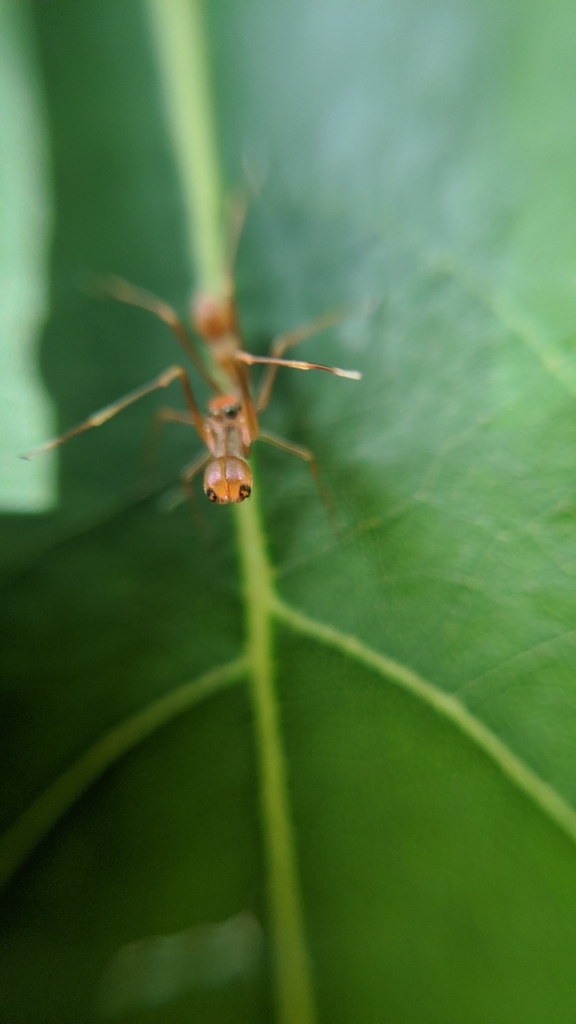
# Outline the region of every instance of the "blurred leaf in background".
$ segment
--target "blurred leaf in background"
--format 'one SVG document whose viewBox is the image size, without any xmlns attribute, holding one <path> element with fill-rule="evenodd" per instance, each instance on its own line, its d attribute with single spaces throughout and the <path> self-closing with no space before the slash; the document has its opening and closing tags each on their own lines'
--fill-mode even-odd
<svg viewBox="0 0 576 1024">
<path fill-rule="evenodd" d="M 22 5 L 3 3 L 0 7 L 0 174 L 1 205 L 0 210 L 0 435 L 0 508 L 5 511 L 24 512 L 45 512 L 55 504 L 55 459 L 49 457 L 28 470 L 17 457 L 28 446 L 32 447 L 53 431 L 53 412 L 49 398 L 40 379 L 36 346 L 48 305 L 48 245 L 52 210 L 46 120 L 35 50 L 32 43 L 28 13 Z"/>
<path fill-rule="evenodd" d="M 249 978 L 257 971 L 262 937 L 260 925 L 252 915 L 244 913 L 219 924 L 193 927 L 176 934 L 145 939 L 122 947 L 107 966 L 102 981 L 100 1008 L 104 1016 L 116 1016 L 140 1008 L 159 1007 L 172 1001 L 193 987 L 218 987 L 238 978 Z"/>
<path fill-rule="evenodd" d="M 283 737 L 318 1021 L 411 1024 L 573 1024 L 576 942 L 576 693 L 575 670 L 576 124 L 573 4 L 534 2 L 290 0 L 284 4 L 211 2 L 205 7 L 226 181 L 238 183 L 245 151 L 265 152 L 269 176 L 251 211 L 238 259 L 238 300 L 248 348 L 263 352 L 273 335 L 331 308 L 378 299 L 379 311 L 305 343 L 301 357 L 363 370 L 362 385 L 310 375 L 282 375 L 265 425 L 315 450 L 336 507 L 338 539 L 331 532 L 304 466 L 272 450 L 256 450 L 260 498 L 279 592 L 303 615 L 332 628 L 334 643 L 292 622 L 278 630 L 277 667 Z M 154 400 L 61 449 L 59 510 L 40 517 L 4 515 L 2 816 L 6 827 L 99 737 L 200 675 L 241 655 L 243 614 L 230 509 L 183 505 L 167 516 L 158 499 L 190 455 L 191 436 L 176 426 L 163 443 L 157 493 L 135 500 L 141 448 Z M 115 1003 L 126 1022 L 263 1022 L 273 1019 L 272 960 L 250 694 L 239 685 L 214 694 L 149 735 L 90 788 L 22 866 L 4 892 L 0 1019 L 55 1024 L 100 1019 L 102 980 L 122 948 L 247 919 L 264 928 L 265 954 L 258 971 L 228 977 L 218 985 L 174 986 L 163 1004 Z M 112 270 L 161 295 L 185 312 L 191 287 L 184 213 L 146 8 L 135 0 L 71 4 L 54 1 L 22 8 L 22 73 L 44 81 L 55 199 L 55 233 L 50 265 L 51 314 L 42 341 L 40 372 L 63 429 L 153 375 L 176 359 L 172 337 L 146 313 L 93 299 L 82 288 L 88 274 Z M 517 786 L 481 742 L 381 669 L 383 655 L 430 685 L 422 694 L 454 695 L 518 768 Z M 362 662 L 344 639 L 352 636 L 375 656 Z"/>
</svg>

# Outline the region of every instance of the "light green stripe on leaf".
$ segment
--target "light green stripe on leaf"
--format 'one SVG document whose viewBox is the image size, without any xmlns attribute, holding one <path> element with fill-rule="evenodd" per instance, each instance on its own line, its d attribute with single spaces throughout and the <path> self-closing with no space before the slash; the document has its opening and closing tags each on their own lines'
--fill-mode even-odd
<svg viewBox="0 0 576 1024">
<path fill-rule="evenodd" d="M 356 637 L 342 633 L 332 627 L 316 621 L 296 611 L 276 597 L 273 610 L 277 618 L 296 632 L 334 648 L 375 671 L 425 703 L 447 719 L 471 740 L 498 766 L 507 778 L 576 843 L 576 810 L 549 784 L 542 779 L 523 761 L 513 753 L 505 743 L 480 720 L 474 716 L 458 698 L 438 688 L 407 667 L 365 645 Z"/>
<path fill-rule="evenodd" d="M 87 790 L 103 773 L 123 756 L 162 726 L 207 697 L 238 681 L 246 674 L 247 666 L 243 658 L 210 671 L 193 681 L 185 684 L 155 701 L 123 722 L 107 731 L 55 780 L 27 809 L 15 823 L 0 838 L 0 888 L 5 884 L 46 835 Z"/>
<path fill-rule="evenodd" d="M 47 133 L 39 83 L 35 71 L 32 29 L 26 4 L 0 1 L 0 431 L 0 509 L 13 512 L 44 512 L 56 504 L 56 455 L 28 463 L 17 457 L 55 432 L 55 418 L 53 407 L 39 375 L 37 345 L 48 306 L 48 263 L 52 216 L 52 199 L 50 187 Z"/>
</svg>

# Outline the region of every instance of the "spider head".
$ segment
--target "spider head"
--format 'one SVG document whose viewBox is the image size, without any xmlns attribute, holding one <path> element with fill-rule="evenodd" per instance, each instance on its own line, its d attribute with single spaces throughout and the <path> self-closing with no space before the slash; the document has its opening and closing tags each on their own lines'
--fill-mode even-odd
<svg viewBox="0 0 576 1024">
<path fill-rule="evenodd" d="M 204 490 L 209 500 L 217 504 L 240 503 L 250 496 L 252 488 L 252 475 L 247 463 L 242 459 L 233 455 L 212 459 L 207 465 L 204 476 Z"/>
</svg>

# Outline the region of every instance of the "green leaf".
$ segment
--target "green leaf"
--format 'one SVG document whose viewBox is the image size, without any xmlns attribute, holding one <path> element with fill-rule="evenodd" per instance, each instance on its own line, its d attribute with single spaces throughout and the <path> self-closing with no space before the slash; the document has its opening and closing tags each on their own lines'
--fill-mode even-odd
<svg viewBox="0 0 576 1024">
<path fill-rule="evenodd" d="M 334 536 L 303 463 L 265 447 L 256 448 L 257 496 L 239 520 L 199 499 L 167 513 L 165 495 L 200 445 L 178 425 L 163 439 L 157 488 L 138 493 L 140 454 L 153 398 L 60 449 L 61 506 L 48 516 L 5 516 L 0 524 L 5 547 L 1 866 L 16 870 L 4 891 L 0 1018 L 62 1024 L 113 1014 L 125 1021 L 328 1022 L 569 1024 L 574 1018 L 573 952 L 576 935 L 576 790 L 572 765 L 576 731 L 574 422 L 576 273 L 573 7 L 567 3 L 309 2 L 238 4 L 223 0 L 204 8 L 225 179 L 231 187 L 242 179 L 242 159 L 268 165 L 267 181 L 252 206 L 238 258 L 238 300 L 247 347 L 264 353 L 271 337 L 334 307 L 358 309 L 371 297 L 379 309 L 303 344 L 301 357 L 361 369 L 362 384 L 313 374 L 282 374 L 262 424 L 315 450 L 337 514 Z M 169 332 L 145 312 L 97 300 L 84 288 L 91 275 L 112 270 L 161 295 L 185 313 L 190 292 L 190 203 L 166 81 L 167 65 L 145 6 L 104 0 L 98 4 L 35 4 L 29 42 L 45 82 L 56 208 L 51 274 L 52 313 L 42 340 L 42 374 L 63 429 L 154 375 L 177 358 Z M 213 257 L 196 248 L 197 282 L 217 273 L 217 240 L 207 215 Z M 259 927 L 266 952 L 256 964 Z M 163 5 L 186 12 L 186 0 Z"/>
<path fill-rule="evenodd" d="M 29 469 L 16 456 L 38 443 L 53 429 L 53 412 L 38 371 L 36 346 L 48 307 L 48 252 L 51 209 L 46 127 L 39 76 L 29 45 L 30 26 L 28 13 L 22 5 L 3 3 L 0 7 L 0 134 L 2 141 L 0 156 L 0 235 L 2 240 L 0 262 L 0 509 L 21 512 L 44 512 L 55 504 L 54 460 L 46 458 Z"/>
</svg>

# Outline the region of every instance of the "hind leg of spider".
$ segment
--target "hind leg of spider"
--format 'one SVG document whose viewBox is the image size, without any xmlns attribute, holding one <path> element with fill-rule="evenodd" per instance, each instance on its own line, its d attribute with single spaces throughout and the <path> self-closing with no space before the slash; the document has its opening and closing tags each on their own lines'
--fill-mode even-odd
<svg viewBox="0 0 576 1024">
<path fill-rule="evenodd" d="M 211 456 L 210 451 L 203 451 L 190 463 L 184 469 L 180 474 L 180 478 L 183 491 L 194 507 L 194 493 L 191 484 L 193 480 L 205 467 Z"/>
<path fill-rule="evenodd" d="M 225 275 L 225 293 L 228 299 L 233 300 L 234 296 L 234 279 L 236 259 L 250 203 L 259 193 L 266 177 L 266 171 L 262 172 L 262 168 L 251 167 L 248 160 L 243 160 L 245 173 L 244 182 L 233 193 L 229 200 L 227 215 L 227 227 Z"/>
<path fill-rule="evenodd" d="M 91 429 L 102 425 L 128 407 L 157 390 L 168 387 L 172 382 L 179 379 L 193 425 L 203 441 L 205 440 L 205 429 L 203 417 L 195 401 L 187 374 L 183 367 L 177 365 L 168 368 L 148 383 L 136 389 L 109 405 L 104 407 L 71 429 L 40 447 L 23 455 L 23 459 L 30 459 L 59 447 L 74 437 Z"/>
<path fill-rule="evenodd" d="M 180 475 L 180 478 L 184 486 L 189 486 L 194 478 L 202 471 L 211 457 L 211 451 L 203 451 L 183 469 Z"/>
<path fill-rule="evenodd" d="M 337 368 L 321 367 L 317 364 L 294 363 L 287 361 L 280 361 L 287 351 L 328 328 L 337 325 L 347 319 L 350 314 L 339 311 L 327 313 L 296 329 L 280 336 L 273 340 L 268 358 L 272 360 L 266 367 L 259 385 L 256 401 L 257 412 L 263 411 L 268 405 L 279 366 L 286 365 L 302 369 L 323 369 L 338 375 L 346 375 L 346 371 L 341 371 Z"/>
<path fill-rule="evenodd" d="M 248 211 L 249 197 L 246 187 L 238 190 L 236 194 L 232 196 L 229 202 L 227 238 L 225 260 L 225 296 L 230 301 L 234 301 L 234 280 L 236 259 Z"/>
<path fill-rule="evenodd" d="M 143 447 L 141 484 L 143 489 L 147 489 L 150 485 L 157 460 L 161 440 L 165 425 L 170 422 L 194 427 L 194 423 L 190 413 L 184 410 L 178 410 L 165 407 L 155 410 L 151 423 L 149 432 Z"/>
<path fill-rule="evenodd" d="M 329 495 L 325 489 L 320 478 L 318 464 L 313 454 L 309 449 L 281 437 L 269 431 L 261 430 L 258 439 L 279 449 L 289 454 L 291 454 L 307 462 L 312 478 L 330 521 L 333 525 L 333 517 L 334 513 L 332 503 Z"/>
<path fill-rule="evenodd" d="M 170 490 L 162 499 L 160 505 L 161 511 L 168 513 L 172 512 L 188 498 L 190 510 L 197 525 L 204 532 L 206 524 L 199 510 L 191 483 L 194 478 L 202 471 L 210 457 L 210 452 L 203 451 L 180 472 L 180 487 Z"/>
<path fill-rule="evenodd" d="M 217 386 L 210 376 L 203 362 L 199 353 L 190 339 L 186 328 L 173 307 L 157 296 L 115 275 L 109 275 L 100 280 L 100 290 L 111 297 L 123 303 L 147 310 L 168 326 L 183 351 L 191 361 L 197 371 L 212 390 L 217 390 Z"/>
</svg>

